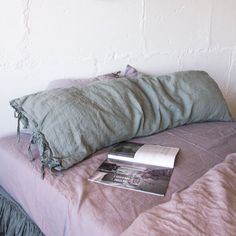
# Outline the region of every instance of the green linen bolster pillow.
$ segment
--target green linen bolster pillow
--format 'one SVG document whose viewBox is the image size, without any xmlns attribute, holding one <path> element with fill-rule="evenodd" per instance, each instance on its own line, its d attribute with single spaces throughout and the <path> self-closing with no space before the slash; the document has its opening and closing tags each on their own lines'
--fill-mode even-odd
<svg viewBox="0 0 236 236">
<path fill-rule="evenodd" d="M 233 121 L 223 97 L 217 85 L 206 72 L 198 71 L 187 71 L 185 72 L 177 72 L 170 75 L 156 77 L 144 76 L 142 78 L 132 79 L 123 78 L 109 81 L 103 81 L 92 84 L 82 88 L 75 87 L 49 90 L 40 92 L 12 100 L 10 103 L 17 113 L 20 121 L 32 131 L 32 142 L 37 143 L 40 153 L 42 166 L 46 166 L 56 170 L 61 170 L 66 169 L 79 162 L 89 155 L 106 146 L 135 137 L 148 135 L 162 131 L 166 129 L 195 122 L 216 121 Z"/>
</svg>

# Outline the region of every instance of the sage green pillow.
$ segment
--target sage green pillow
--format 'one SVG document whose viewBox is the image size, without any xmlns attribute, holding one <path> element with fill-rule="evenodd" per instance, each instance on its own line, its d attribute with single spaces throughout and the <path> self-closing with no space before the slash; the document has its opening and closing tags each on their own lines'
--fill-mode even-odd
<svg viewBox="0 0 236 236">
<path fill-rule="evenodd" d="M 195 122 L 216 121 L 232 121 L 230 114 L 223 97 L 217 85 L 206 72 L 198 71 L 187 71 L 185 72 L 177 72 L 170 75 L 155 77 L 146 76 L 136 79 L 119 78 L 115 80 L 97 82 L 82 88 L 74 87 L 49 90 L 29 95 L 15 99 L 10 102 L 11 106 L 15 109 L 18 114 L 18 118 L 32 131 L 33 135 L 32 140 L 38 145 L 41 157 L 42 166 L 47 166 L 56 170 L 63 170 L 81 161 L 89 155 L 106 146 L 135 137 L 148 135 L 162 131 L 166 129 Z"/>
</svg>

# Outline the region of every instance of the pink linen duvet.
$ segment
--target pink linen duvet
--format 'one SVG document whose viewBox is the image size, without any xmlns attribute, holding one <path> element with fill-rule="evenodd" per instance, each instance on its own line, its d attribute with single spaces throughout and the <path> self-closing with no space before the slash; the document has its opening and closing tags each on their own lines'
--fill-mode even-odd
<svg viewBox="0 0 236 236">
<path fill-rule="evenodd" d="M 212 122 L 187 125 L 169 130 L 152 136 L 136 139 L 131 141 L 149 143 L 176 147 L 180 147 L 180 151 L 177 157 L 173 174 L 165 197 L 161 197 L 92 183 L 87 180 L 106 158 L 107 149 L 101 150 L 91 157 L 69 169 L 56 176 L 46 170 L 45 179 L 41 179 L 40 163 L 38 157 L 35 161 L 29 162 L 27 148 L 30 136 L 26 135 L 21 136 L 21 142 L 17 144 L 15 135 L 0 138 L 0 184 L 25 210 L 46 236 L 101 235 L 119 235 L 127 229 L 125 235 L 142 235 L 138 232 L 143 232 L 152 235 L 166 233 L 170 235 L 177 234 L 176 230 L 184 235 L 190 229 L 198 235 L 214 232 L 217 228 L 218 233 L 231 233 L 234 229 L 232 224 L 235 218 L 235 169 L 235 161 L 230 159 L 224 162 L 212 170 L 213 174 L 200 177 L 217 164 L 222 162 L 229 153 L 236 152 L 236 122 Z M 204 216 L 198 220 L 197 212 L 193 212 L 193 208 Z M 225 220 L 227 230 L 220 229 Z M 140 224 L 140 231 L 135 231 L 136 224 Z M 38 152 L 35 148 L 32 155 L 37 156 Z M 196 182 L 193 186 L 182 192 L 181 191 Z M 184 218 L 185 214 L 190 216 L 189 220 Z M 163 228 L 159 228 L 158 222 L 162 223 Z M 219 179 L 221 172 L 224 180 Z M 150 228 L 144 226 L 145 221 Z M 212 206 L 214 211 L 208 211 Z M 212 196 L 212 201 L 207 199 Z M 128 227 L 134 222 L 134 226 Z M 215 174 L 216 169 L 219 175 Z M 204 208 L 205 203 L 209 204 Z M 229 173 L 224 171 L 228 169 Z"/>
<path fill-rule="evenodd" d="M 190 235 L 222 235 L 232 236 L 236 234 L 236 153 L 228 155 L 224 162 L 220 163 L 210 170 L 202 177 L 195 182 L 195 183 L 185 190 L 174 194 L 169 202 L 154 207 L 142 213 L 122 235 L 123 236 L 139 236 L 148 235 L 152 236 L 177 235 Z"/>
</svg>

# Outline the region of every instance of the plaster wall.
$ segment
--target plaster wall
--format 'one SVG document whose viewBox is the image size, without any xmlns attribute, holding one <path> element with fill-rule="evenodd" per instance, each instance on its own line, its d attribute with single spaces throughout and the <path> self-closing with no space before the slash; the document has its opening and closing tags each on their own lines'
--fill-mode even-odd
<svg viewBox="0 0 236 236">
<path fill-rule="evenodd" d="M 124 69 L 127 63 L 144 72 L 157 75 L 182 70 L 196 69 L 205 70 L 213 77 L 220 87 L 230 107 L 232 113 L 236 118 L 236 0 L 230 0 L 91 0 L 52 0 L 48 1 L 42 0 L 0 0 L 0 112 L 1 116 L 0 129 L 0 136 L 16 130 L 16 121 L 13 117 L 13 111 L 8 102 L 13 98 L 44 89 L 50 80 L 64 78 L 86 78 L 109 72 Z"/>
</svg>

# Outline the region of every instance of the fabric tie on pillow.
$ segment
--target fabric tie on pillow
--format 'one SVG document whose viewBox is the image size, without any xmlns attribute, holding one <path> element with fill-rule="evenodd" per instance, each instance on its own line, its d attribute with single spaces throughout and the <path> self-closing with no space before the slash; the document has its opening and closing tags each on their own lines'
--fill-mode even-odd
<svg viewBox="0 0 236 236">
<path fill-rule="evenodd" d="M 145 75 L 130 79 L 124 78 L 119 78 L 115 80 L 96 82 L 82 88 L 75 87 L 54 89 L 36 93 L 12 100 L 10 104 L 20 116 L 20 120 L 32 131 L 33 139 L 38 146 L 41 158 L 42 165 L 58 171 L 66 169 L 79 162 L 91 154 L 104 147 L 136 137 L 150 135 L 164 130 L 170 128 L 190 123 L 212 121 L 232 121 L 232 119 L 222 94 L 214 81 L 206 72 L 198 71 L 185 71 L 163 76 L 153 77 Z"/>
</svg>

